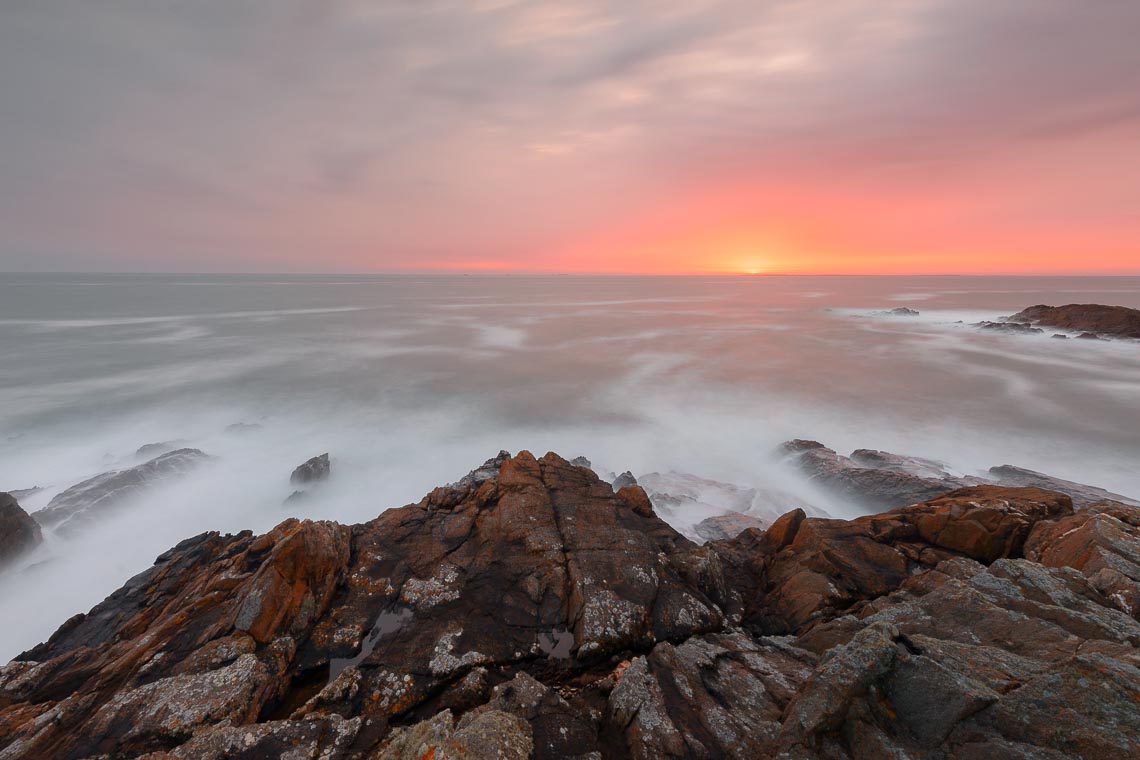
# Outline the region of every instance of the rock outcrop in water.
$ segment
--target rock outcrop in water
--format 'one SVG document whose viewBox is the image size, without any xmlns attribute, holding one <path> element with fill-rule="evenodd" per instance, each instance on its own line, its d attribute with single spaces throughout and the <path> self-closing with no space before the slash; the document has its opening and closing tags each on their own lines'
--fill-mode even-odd
<svg viewBox="0 0 1140 760">
<path fill-rule="evenodd" d="M 1089 334 L 1093 337 L 1101 336 L 1140 339 L 1140 310 L 1119 306 L 1092 304 L 1070 304 L 1062 306 L 1055 306 L 1040 305 L 1032 306 L 1008 318 L 1008 322 L 1042 326 Z"/>
<path fill-rule="evenodd" d="M 198 449 L 183 448 L 165 453 L 135 467 L 103 473 L 68 488 L 51 499 L 47 506 L 32 515 L 39 524 L 66 535 L 83 529 L 89 522 L 118 507 L 147 488 L 152 487 L 162 482 L 188 473 L 210 457 Z"/>
<path fill-rule="evenodd" d="M 863 449 L 855 451 L 850 457 L 844 457 L 817 441 L 793 440 L 782 445 L 781 453 L 813 482 L 843 499 L 871 511 L 878 511 L 911 504 L 931 498 L 955 489 L 978 484 L 981 480 L 952 475 L 940 463 L 930 460 Z"/>
<path fill-rule="evenodd" d="M 944 464 L 933 460 L 868 449 L 857 449 L 848 458 L 815 441 L 795 440 L 784 443 L 780 450 L 785 459 L 814 483 L 844 501 L 871 511 L 879 511 L 927 499 L 954 489 L 978 485 L 993 485 L 1042 488 L 1068 495 L 1077 507 L 1083 507 L 1108 499 L 1139 507 L 1140 501 L 1093 486 L 1010 465 L 991 467 L 986 478 L 951 473 Z"/>
<path fill-rule="evenodd" d="M 0 759 L 52 757 L 251 758 L 287 756 L 334 758 L 490 757 L 513 758 L 919 757 L 1002 758 L 1123 757 L 1134 751 L 1140 721 L 1140 629 L 1123 578 L 1135 582 L 1140 508 L 1108 503 L 1077 513 L 1065 495 L 1029 488 L 973 487 L 877 516 L 842 522 L 790 512 L 768 528 L 697 547 L 655 516 L 641 487 L 619 489 L 552 454 L 538 459 L 523 453 L 356 527 L 289 519 L 264 536 L 204 534 L 181 543 L 94 609 L 67 622 L 49 639 L 0 670 Z"/>
<path fill-rule="evenodd" d="M 20 506 L 15 496 L 9 493 L 0 492 L 0 571 L 12 561 L 36 547 L 42 541 L 41 528 Z"/>
<path fill-rule="evenodd" d="M 331 464 L 329 454 L 325 453 L 311 458 L 294 469 L 290 477 L 290 482 L 295 485 L 312 483 L 327 480 L 331 472 Z"/>
</svg>

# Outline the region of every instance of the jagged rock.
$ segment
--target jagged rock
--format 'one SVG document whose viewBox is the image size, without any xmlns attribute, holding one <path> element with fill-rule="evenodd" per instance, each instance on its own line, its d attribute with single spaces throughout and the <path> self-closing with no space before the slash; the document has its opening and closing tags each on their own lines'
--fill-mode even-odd
<svg viewBox="0 0 1140 760">
<path fill-rule="evenodd" d="M 448 486 L 452 488 L 470 488 L 497 476 L 503 463 L 511 457 L 510 452 L 501 449 L 496 456 L 489 459 L 458 481 Z"/>
<path fill-rule="evenodd" d="M 1105 500 L 1091 505 L 1079 512 L 1056 521 L 1036 525 L 1026 542 L 1025 557 L 1049 567 L 1070 567 L 1081 571 L 1112 605 L 1140 620 L 1140 507 Z"/>
<path fill-rule="evenodd" d="M 326 480 L 329 476 L 331 471 L 331 465 L 328 452 L 314 457 L 295 468 L 291 475 L 290 480 L 291 484 L 304 484 Z"/>
<path fill-rule="evenodd" d="M 607 705 L 611 720 L 623 729 L 629 754 L 636 759 L 662 758 L 771 757 L 783 714 L 799 683 L 806 679 L 815 663 L 816 656 L 775 639 L 754 640 L 740 632 L 693 637 L 678 646 L 668 643 L 658 644 L 648 656 L 634 659 L 613 690 Z"/>
<path fill-rule="evenodd" d="M 42 538 L 40 526 L 21 508 L 15 496 L 9 493 L 0 492 L 0 569 L 40 544 Z"/>
<path fill-rule="evenodd" d="M 1140 624 L 1105 605 L 1100 594 L 1071 569 L 1049 569 L 1025 560 L 1000 559 L 988 568 L 960 557 L 905 581 L 896 593 L 876 599 L 858 614 L 825 623 L 795 642 L 805 648 L 837 638 L 842 643 L 831 645 L 786 712 L 779 748 L 789 756 L 880 757 L 1110 757 L 1132 753 L 1140 707 L 1134 697 L 1140 685 L 1136 644 L 1140 639 Z"/>
<path fill-rule="evenodd" d="M 135 467 L 103 473 L 72 486 L 53 497 L 46 507 L 34 513 L 33 517 L 41 525 L 63 535 L 80 531 L 99 516 L 120 506 L 146 489 L 173 478 L 186 474 L 210 458 L 198 449 L 179 449 L 161 455 Z"/>
<path fill-rule="evenodd" d="M 615 492 L 627 486 L 634 486 L 638 485 L 638 481 L 634 475 L 629 471 L 627 470 L 616 477 L 612 482 L 612 487 Z"/>
<path fill-rule="evenodd" d="M 419 503 L 391 510 L 360 526 L 288 520 L 264 536 L 204 534 L 177 545 L 90 612 L 67 621 L 51 638 L 0 669 L 0 759 L 140 756 L 190 758 L 315 757 L 633 758 L 1126 757 L 1133 753 L 1140 716 L 1140 623 L 1114 606 L 1098 584 L 1109 570 L 1127 576 L 1135 562 L 1138 508 L 1104 502 L 1075 514 L 1068 496 L 1032 488 L 973 487 L 884 514 L 847 521 L 814 518 L 799 509 L 732 539 L 695 546 L 655 516 L 643 489 L 629 485 L 617 492 L 590 471 L 549 454 L 539 459 L 525 452 L 503 459 L 494 475 L 435 490 Z"/>
<path fill-rule="evenodd" d="M 887 311 L 886 313 L 892 316 L 904 316 L 908 317 L 913 316 L 919 316 L 920 312 L 914 309 L 907 307 L 896 307 Z"/>
<path fill-rule="evenodd" d="M 722 515 L 706 518 L 695 526 L 695 533 L 702 539 L 708 541 L 720 540 L 733 538 L 749 528 L 760 529 L 766 528 L 767 524 L 763 521 L 745 514 L 731 512 Z"/>
<path fill-rule="evenodd" d="M 1140 339 L 1140 310 L 1125 307 L 1095 304 L 1070 304 L 1056 307 L 1044 305 L 1031 306 L 1008 318 L 1013 321 L 1091 334 L 1095 337 L 1099 334 L 1125 338 Z"/>
<path fill-rule="evenodd" d="M 784 444 L 781 449 L 786 458 L 815 483 L 845 500 L 871 511 L 877 511 L 917 503 L 956 489 L 979 484 L 982 480 L 953 475 L 939 463 L 932 460 L 895 455 L 884 452 L 863 449 L 855 451 L 851 458 L 840 456 L 834 451 L 815 441 L 795 440 Z"/>
<path fill-rule="evenodd" d="M 570 463 L 576 466 L 583 467 L 587 469 L 593 469 L 592 462 L 587 458 L 583 456 L 579 456 L 574 458 L 570 460 Z"/>
<path fill-rule="evenodd" d="M 745 605 L 745 623 L 761 632 L 776 634 L 800 632 L 812 621 L 834 617 L 859 603 L 893 592 L 908 577 L 953 556 L 962 556 L 985 562 L 1019 556 L 1035 523 L 1073 513 L 1070 497 L 1040 489 L 978 486 L 952 492 L 920 504 L 849 521 L 810 518 L 794 513 L 771 528 L 772 535 L 749 531 L 733 540 L 712 545 L 737 575 L 751 576 L 753 580 Z"/>
<path fill-rule="evenodd" d="M 989 473 L 999 484 L 1011 486 L 1031 486 L 1064 493 L 1072 497 L 1075 507 L 1080 508 L 1105 500 L 1110 500 L 1140 506 L 1140 502 L 1096 487 L 1058 478 L 1042 473 L 1010 465 L 1002 465 L 990 468 Z"/>
</svg>

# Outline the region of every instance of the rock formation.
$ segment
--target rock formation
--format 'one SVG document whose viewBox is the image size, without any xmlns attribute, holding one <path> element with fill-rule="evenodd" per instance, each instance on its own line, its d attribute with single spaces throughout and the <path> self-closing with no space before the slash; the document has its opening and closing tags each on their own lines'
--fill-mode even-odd
<svg viewBox="0 0 1140 760">
<path fill-rule="evenodd" d="M 817 485 L 844 501 L 873 512 L 914 503 L 959 488 L 985 484 L 1033 487 L 1059 492 L 1069 496 L 1078 508 L 1106 499 L 1140 507 L 1140 501 L 1096 487 L 1009 465 L 989 468 L 988 478 L 951 473 L 944 464 L 933 460 L 860 448 L 846 458 L 816 441 L 794 440 L 784 443 L 780 451 L 790 463 Z"/>
<path fill-rule="evenodd" d="M 1070 304 L 1062 306 L 1055 306 L 1040 305 L 1032 306 L 1008 318 L 1009 322 L 1043 326 L 1088 334 L 1092 337 L 1105 336 L 1124 338 L 1140 339 L 1140 310 L 1125 307 L 1095 304 Z"/>
<path fill-rule="evenodd" d="M 32 514 L 40 525 L 54 529 L 57 533 L 66 534 L 80 530 L 91 521 L 103 514 L 118 507 L 147 488 L 169 479 L 183 475 L 210 458 L 198 449 L 179 449 L 161 455 L 135 467 L 103 473 L 70 487 L 52 498 L 46 507 Z"/>
<path fill-rule="evenodd" d="M 785 457 L 813 482 L 844 500 L 873 512 L 923 501 L 955 489 L 978 484 L 980 479 L 957 476 L 945 470 L 941 464 L 931 460 L 897 455 L 865 449 L 854 452 L 850 458 L 839 455 L 833 450 L 816 441 L 794 440 L 783 444 L 782 451 Z"/>
<path fill-rule="evenodd" d="M 331 470 L 330 458 L 328 453 L 323 453 L 308 460 L 295 468 L 290 477 L 290 484 L 306 484 L 325 480 L 329 477 Z"/>
<path fill-rule="evenodd" d="M 971 487 L 884 514 L 844 522 L 788 512 L 767 528 L 697 547 L 655 516 L 645 491 L 631 484 L 620 490 L 551 453 L 538 460 L 524 452 L 356 527 L 289 519 L 264 536 L 204 534 L 180 543 L 87 614 L 68 620 L 51 638 L 0 669 L 0 759 L 51 757 L 252 758 L 285 756 L 335 758 L 637 758 L 1124 757 L 1134 753 L 1140 721 L 1140 625 L 1132 614 L 1140 508 L 1110 502 L 1076 513 L 1068 496 L 1035 488 Z"/>
<path fill-rule="evenodd" d="M 17 500 L 12 494 L 0 492 L 0 570 L 20 556 L 34 548 L 42 541 L 40 526 L 21 508 Z"/>
<path fill-rule="evenodd" d="M 1083 507 L 1105 500 L 1112 500 L 1140 507 L 1140 502 L 1123 495 L 1113 493 L 1104 489 L 1054 477 L 1046 474 L 1010 465 L 1002 465 L 990 468 L 989 473 L 998 484 L 1013 486 L 1032 486 L 1060 492 L 1069 495 L 1076 506 Z"/>
</svg>

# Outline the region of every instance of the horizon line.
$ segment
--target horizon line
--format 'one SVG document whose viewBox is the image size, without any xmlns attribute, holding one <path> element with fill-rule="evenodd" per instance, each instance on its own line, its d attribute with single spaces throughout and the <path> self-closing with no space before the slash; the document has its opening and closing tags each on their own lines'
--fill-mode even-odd
<svg viewBox="0 0 1140 760">
<path fill-rule="evenodd" d="M 0 270 L 0 275 L 147 276 L 434 276 L 473 276 L 480 277 L 513 276 L 578 276 L 601 277 L 714 277 L 737 278 L 798 277 L 1072 277 L 1140 277 L 1140 269 L 1132 271 L 1079 272 L 990 272 L 980 271 L 946 272 L 754 272 L 701 271 L 683 272 L 537 270 L 435 269 L 427 270 L 394 270 L 314 271 L 285 271 L 263 270 L 241 271 L 196 271 L 174 270 L 146 271 L 111 270 Z"/>
</svg>

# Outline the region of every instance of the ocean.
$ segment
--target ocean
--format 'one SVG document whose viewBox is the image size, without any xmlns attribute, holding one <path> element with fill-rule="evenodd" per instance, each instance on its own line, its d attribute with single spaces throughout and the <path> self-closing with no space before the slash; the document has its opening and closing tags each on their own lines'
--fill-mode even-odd
<svg viewBox="0 0 1140 760">
<path fill-rule="evenodd" d="M 46 638 L 62 620 L 95 604 L 176 542 L 203 531 L 265 530 L 289 516 L 355 522 L 418 499 L 435 486 L 456 480 L 501 449 L 588 457 L 599 472 L 683 472 L 748 487 L 782 489 L 841 517 L 855 513 L 781 464 L 773 452 L 787 438 L 814 438 L 843 453 L 866 447 L 938 459 L 967 474 L 1010 463 L 1140 497 L 1140 343 L 1124 341 L 1090 341 L 984 332 L 971 325 L 1037 304 L 1106 303 L 1140 308 L 1139 277 L 808 277 L 41 275 L 0 274 L 0 490 L 42 489 L 20 499 L 32 513 L 65 488 L 90 476 L 140 463 L 139 447 L 153 442 L 201 449 L 212 459 L 187 475 L 144 490 L 128 505 L 74 537 L 46 534 L 44 545 L 0 577 L 0 653 L 4 660 Z M 332 457 L 333 477 L 308 497 L 286 503 L 293 467 L 324 451 Z M 900 306 L 920 312 L 909 317 L 888 313 Z"/>
</svg>

